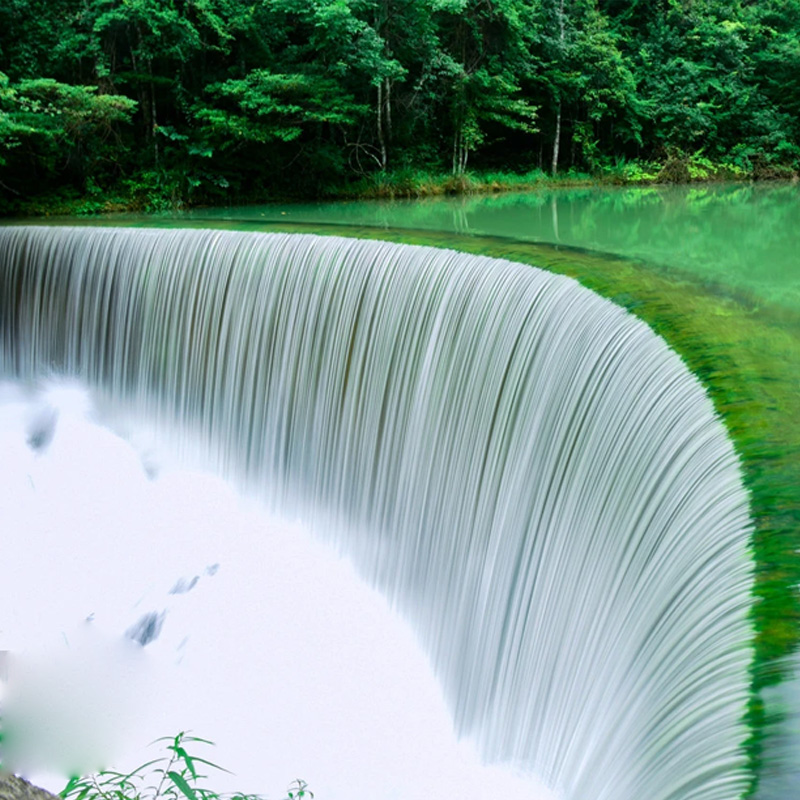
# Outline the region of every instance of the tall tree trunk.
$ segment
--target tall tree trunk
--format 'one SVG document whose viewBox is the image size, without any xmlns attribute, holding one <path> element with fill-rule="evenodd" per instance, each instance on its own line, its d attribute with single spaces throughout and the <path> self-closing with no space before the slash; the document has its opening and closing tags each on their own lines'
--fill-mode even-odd
<svg viewBox="0 0 800 800">
<path fill-rule="evenodd" d="M 131 61 L 134 73 L 137 75 L 136 81 L 139 98 L 139 107 L 142 113 L 145 139 L 150 139 L 153 133 L 151 117 L 152 108 L 148 100 L 146 87 L 139 73 L 140 66 L 137 59 L 136 52 L 132 44 L 130 46 Z M 140 44 L 141 42 L 141 34 L 137 26 L 137 32 Z"/>
<path fill-rule="evenodd" d="M 159 154 L 158 139 L 156 134 L 157 126 L 155 86 L 152 58 L 145 58 L 149 79 L 149 93 L 139 77 L 140 89 L 140 101 L 145 123 L 145 137 L 151 139 L 155 166 L 157 167 L 159 162 Z M 143 50 L 143 37 L 141 27 L 137 24 L 135 28 L 140 51 Z M 131 47 L 131 54 L 134 70 L 138 72 L 137 61 L 133 47 Z"/>
<path fill-rule="evenodd" d="M 392 139 L 392 125 L 391 102 L 391 88 L 392 86 L 390 78 L 386 78 L 385 103 L 386 135 L 387 141 L 390 143 Z"/>
<path fill-rule="evenodd" d="M 459 123 L 453 138 L 453 162 L 452 173 L 454 176 L 463 175 L 466 170 L 469 154 L 469 142 L 467 138 L 464 134 L 464 125 Z"/>
<path fill-rule="evenodd" d="M 556 175 L 558 170 L 558 166 L 561 132 L 562 110 L 562 101 L 560 91 L 559 93 L 556 116 L 556 124 L 553 147 L 553 152 L 551 168 L 552 174 Z M 564 8 L 564 0 L 559 0 L 559 3 L 557 16 L 559 28 L 559 49 L 562 60 L 564 55 L 565 31 Z"/>
<path fill-rule="evenodd" d="M 377 133 L 379 145 L 381 170 L 386 170 L 388 163 L 388 143 L 391 139 L 391 112 L 390 108 L 391 96 L 391 86 L 389 77 L 381 77 L 377 85 L 377 104 L 376 111 Z M 387 34 L 387 26 L 389 15 L 388 0 L 384 0 L 376 7 L 374 29 L 384 39 L 383 48 L 383 56 L 389 58 L 389 50 L 386 38 Z"/>
<path fill-rule="evenodd" d="M 557 107 L 555 132 L 553 146 L 553 150 L 551 168 L 552 174 L 556 176 L 558 169 L 559 151 L 560 147 L 561 129 L 562 105 L 560 98 Z"/>
<path fill-rule="evenodd" d="M 382 78 L 377 85 L 377 102 L 376 106 L 377 126 L 377 134 L 379 143 L 380 157 L 380 168 L 385 171 L 387 164 L 387 151 L 384 130 L 384 124 L 383 120 L 384 112 L 384 98 L 383 94 L 384 82 Z"/>
<path fill-rule="evenodd" d="M 159 163 L 159 143 L 157 131 L 158 127 L 154 76 L 153 75 L 152 60 L 148 60 L 148 69 L 150 77 L 150 99 L 151 107 L 152 135 L 154 159 L 155 166 L 158 167 Z"/>
</svg>

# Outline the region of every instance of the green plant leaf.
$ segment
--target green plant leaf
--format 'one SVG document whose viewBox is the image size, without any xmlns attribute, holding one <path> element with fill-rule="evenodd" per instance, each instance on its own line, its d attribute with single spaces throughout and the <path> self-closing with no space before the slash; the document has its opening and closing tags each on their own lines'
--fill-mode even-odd
<svg viewBox="0 0 800 800">
<path fill-rule="evenodd" d="M 191 756 L 192 761 L 195 763 L 201 763 L 212 768 L 229 774 L 233 774 L 228 770 L 206 759 L 199 757 L 195 756 Z"/>
<path fill-rule="evenodd" d="M 65 797 L 69 795 L 73 790 L 76 786 L 80 784 L 81 780 L 80 776 L 74 776 L 69 779 L 68 783 L 60 793 L 60 797 Z"/>
<path fill-rule="evenodd" d="M 178 773 L 170 770 L 167 774 L 177 788 L 190 800 L 198 800 L 197 795 L 193 789 L 188 783 L 183 776 Z"/>
<path fill-rule="evenodd" d="M 197 780 L 197 774 L 192 758 L 183 747 L 177 746 L 173 748 L 177 756 L 183 760 L 194 779 Z"/>
</svg>

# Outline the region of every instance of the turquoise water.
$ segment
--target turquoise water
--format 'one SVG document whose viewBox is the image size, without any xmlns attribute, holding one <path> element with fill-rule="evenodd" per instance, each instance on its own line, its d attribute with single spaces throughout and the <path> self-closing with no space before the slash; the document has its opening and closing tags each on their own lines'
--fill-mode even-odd
<svg viewBox="0 0 800 800">
<path fill-rule="evenodd" d="M 715 184 L 699 186 L 597 187 L 546 189 L 535 192 L 388 201 L 367 201 L 287 205 L 252 206 L 194 210 L 186 215 L 193 219 L 330 224 L 443 231 L 469 235 L 488 235 L 599 251 L 644 260 L 655 265 L 685 271 L 707 282 L 718 283 L 772 303 L 800 310 L 800 185 L 793 183 L 771 184 Z"/>
</svg>

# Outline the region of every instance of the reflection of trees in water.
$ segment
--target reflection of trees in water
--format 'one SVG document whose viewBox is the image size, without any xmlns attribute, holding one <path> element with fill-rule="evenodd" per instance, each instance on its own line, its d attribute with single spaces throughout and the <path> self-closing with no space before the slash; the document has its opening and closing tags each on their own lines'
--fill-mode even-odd
<svg viewBox="0 0 800 800">
<path fill-rule="evenodd" d="M 560 240 L 559 234 L 558 217 L 558 203 L 557 196 L 554 194 L 551 199 L 551 212 L 553 231 L 555 242 Z"/>
<path fill-rule="evenodd" d="M 470 234 L 471 230 L 469 218 L 467 198 L 462 196 L 461 202 L 452 203 L 452 219 L 453 231 L 463 234 Z"/>
<path fill-rule="evenodd" d="M 748 289 L 786 305 L 800 305 L 800 270 L 797 265 L 800 187 L 795 184 L 783 183 L 771 185 L 737 184 L 603 188 L 549 189 L 538 192 L 474 197 L 459 203 L 460 213 L 468 213 L 470 231 L 561 244 L 618 254 L 695 272 L 700 277 Z M 428 213 L 427 227 L 435 226 L 435 205 L 429 204 L 419 211 Z"/>
<path fill-rule="evenodd" d="M 791 308 L 800 308 L 800 268 L 796 259 L 800 226 L 800 185 L 789 182 L 768 184 L 701 184 L 684 186 L 600 187 L 548 188 L 534 191 L 403 200 L 335 203 L 285 207 L 289 211 L 260 207 L 225 212 L 235 218 L 361 225 L 383 228 L 406 228 L 505 237 L 577 247 L 635 258 L 689 272 L 705 281 L 717 282 Z M 195 217 L 214 216 L 214 210 L 192 212 Z"/>
</svg>

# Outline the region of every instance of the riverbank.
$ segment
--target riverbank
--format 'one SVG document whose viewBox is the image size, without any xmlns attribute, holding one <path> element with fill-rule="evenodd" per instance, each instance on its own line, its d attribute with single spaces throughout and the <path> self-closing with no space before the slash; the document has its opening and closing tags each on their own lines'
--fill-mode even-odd
<svg viewBox="0 0 800 800">
<path fill-rule="evenodd" d="M 127 180 L 110 192 L 102 192 L 95 186 L 82 193 L 75 189 L 64 189 L 57 193 L 34 197 L 7 197 L 0 199 L 0 216 L 83 216 L 127 212 L 149 213 L 198 207 L 255 204 L 263 203 L 379 199 L 410 199 L 440 196 L 478 195 L 511 192 L 532 192 L 544 189 L 601 186 L 634 186 L 699 184 L 729 181 L 755 181 L 798 180 L 798 174 L 792 167 L 770 163 L 755 158 L 745 166 L 713 162 L 699 154 L 674 153 L 661 161 L 621 161 L 590 173 L 570 170 L 554 175 L 536 169 L 523 173 L 500 171 L 468 171 L 459 175 L 427 169 L 406 168 L 369 174 L 359 179 L 334 186 L 321 187 L 317 193 L 298 192 L 288 186 L 270 186 L 258 195 L 239 196 L 191 192 L 192 177 L 170 171 Z"/>
<path fill-rule="evenodd" d="M 372 175 L 358 182 L 339 196 L 348 199 L 378 199 L 413 198 L 442 195 L 479 194 L 513 191 L 533 191 L 543 188 L 621 185 L 684 184 L 729 181 L 794 180 L 799 176 L 790 166 L 771 164 L 755 159 L 745 167 L 730 163 L 716 163 L 698 153 L 692 154 L 675 153 L 660 161 L 621 161 L 590 173 L 569 170 L 555 176 L 538 169 L 523 173 L 497 171 L 469 172 L 457 175 L 410 169 Z"/>
</svg>

